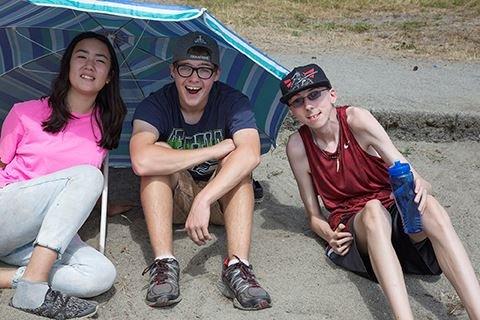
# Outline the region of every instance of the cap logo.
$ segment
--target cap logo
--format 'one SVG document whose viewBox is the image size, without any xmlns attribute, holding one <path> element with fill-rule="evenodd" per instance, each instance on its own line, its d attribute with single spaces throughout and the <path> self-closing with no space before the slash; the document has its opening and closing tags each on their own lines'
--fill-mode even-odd
<svg viewBox="0 0 480 320">
<path fill-rule="evenodd" d="M 210 56 L 198 55 L 193 55 L 192 54 L 188 55 L 189 60 L 190 59 L 197 60 L 201 60 L 210 61 Z"/>
<path fill-rule="evenodd" d="M 317 71 L 313 68 L 301 73 L 297 71 L 290 79 L 286 79 L 284 82 L 285 86 L 290 90 L 296 90 L 303 87 L 314 83 L 312 79 L 314 78 Z"/>
<path fill-rule="evenodd" d="M 198 35 L 198 36 L 194 41 L 194 43 L 198 45 L 198 44 L 207 45 L 207 42 L 203 39 L 202 35 Z"/>
</svg>

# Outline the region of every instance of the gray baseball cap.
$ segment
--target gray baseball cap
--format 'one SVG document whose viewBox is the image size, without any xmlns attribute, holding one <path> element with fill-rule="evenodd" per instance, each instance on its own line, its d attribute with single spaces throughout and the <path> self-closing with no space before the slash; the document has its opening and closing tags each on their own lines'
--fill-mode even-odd
<svg viewBox="0 0 480 320">
<path fill-rule="evenodd" d="M 183 60 L 189 60 L 187 59 L 206 61 L 211 63 L 218 67 L 219 67 L 219 48 L 217 42 L 209 36 L 203 33 L 199 32 L 191 32 L 186 34 L 175 39 L 175 41 L 172 41 L 173 46 L 172 50 L 173 54 L 173 58 L 172 63 Z M 189 54 L 189 50 L 194 47 L 200 47 L 205 49 L 209 54 L 208 56 L 204 55 L 198 55 L 190 53 Z"/>
</svg>

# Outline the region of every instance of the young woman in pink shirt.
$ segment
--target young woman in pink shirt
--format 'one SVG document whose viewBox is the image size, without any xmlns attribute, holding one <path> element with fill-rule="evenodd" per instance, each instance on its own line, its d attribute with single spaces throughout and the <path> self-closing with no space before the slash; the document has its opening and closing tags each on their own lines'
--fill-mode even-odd
<svg viewBox="0 0 480 320">
<path fill-rule="evenodd" d="M 77 232 L 89 215 L 101 193 L 103 182 L 103 175 L 99 169 L 107 152 L 118 146 L 123 120 L 127 111 L 119 93 L 119 66 L 112 46 L 105 36 L 86 31 L 75 37 L 66 49 L 61 62 L 60 71 L 53 84 L 50 96 L 15 104 L 4 121 L 0 137 L 0 233 L 0 261 L 20 267 L 15 269 L 0 269 L 0 287 L 14 287 L 15 292 L 10 304 L 17 309 L 47 317 L 64 319 L 81 317 L 96 314 L 97 303 L 80 298 L 96 296 L 110 289 L 116 276 L 115 268 L 108 259 L 80 239 Z"/>
</svg>

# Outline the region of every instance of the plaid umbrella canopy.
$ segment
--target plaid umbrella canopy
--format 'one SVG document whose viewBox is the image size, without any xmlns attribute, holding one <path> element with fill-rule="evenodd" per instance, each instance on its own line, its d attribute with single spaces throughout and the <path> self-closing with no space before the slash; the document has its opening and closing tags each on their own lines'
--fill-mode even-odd
<svg viewBox="0 0 480 320">
<path fill-rule="evenodd" d="M 168 69 L 171 59 L 169 43 L 172 38 L 193 31 L 200 31 L 208 34 L 219 43 L 222 74 L 220 80 L 241 91 L 249 97 L 252 103 L 262 142 L 262 153 L 267 152 L 275 143 L 278 132 L 288 110 L 278 102 L 280 96 L 279 81 L 288 71 L 227 28 L 205 10 L 182 6 L 172 6 L 126 1 L 60 0 L 1 0 L 0 5 L 0 124 L 15 102 L 37 98 L 48 94 L 51 82 L 57 73 L 63 52 L 74 36 L 83 31 L 94 31 L 106 35 L 114 45 L 121 68 L 121 94 L 128 107 L 128 114 L 124 122 L 120 147 L 110 153 L 110 167 L 130 167 L 128 143 L 132 129 L 131 120 L 136 106 L 142 99 L 172 80 Z"/>
</svg>

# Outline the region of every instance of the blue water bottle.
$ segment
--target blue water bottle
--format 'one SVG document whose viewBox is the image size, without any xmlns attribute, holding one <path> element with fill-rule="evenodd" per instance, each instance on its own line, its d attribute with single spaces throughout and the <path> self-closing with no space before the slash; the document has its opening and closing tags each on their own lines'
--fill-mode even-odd
<svg viewBox="0 0 480 320">
<path fill-rule="evenodd" d="M 390 178 L 390 182 L 397 207 L 401 215 L 403 223 L 404 232 L 410 234 L 422 231 L 422 226 L 420 214 L 418 206 L 414 201 L 415 196 L 414 187 L 414 179 L 413 174 L 408 163 L 402 163 L 399 161 L 395 161 L 393 165 L 388 170 Z"/>
</svg>

